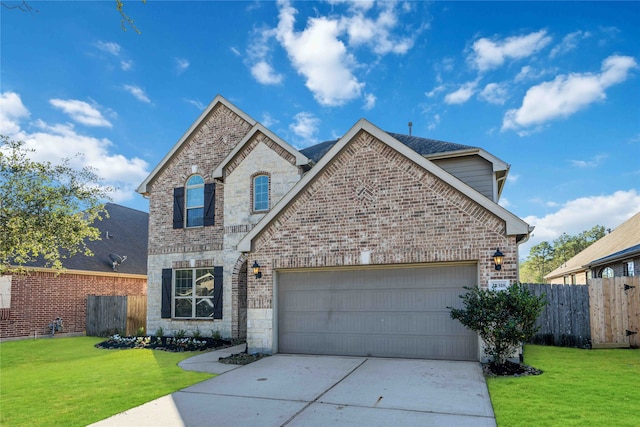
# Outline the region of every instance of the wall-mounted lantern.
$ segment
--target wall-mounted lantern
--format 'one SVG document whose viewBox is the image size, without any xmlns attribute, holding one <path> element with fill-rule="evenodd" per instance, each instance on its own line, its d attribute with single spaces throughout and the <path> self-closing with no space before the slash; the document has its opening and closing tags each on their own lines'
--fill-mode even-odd
<svg viewBox="0 0 640 427">
<path fill-rule="evenodd" d="M 257 279 L 261 278 L 262 277 L 261 266 L 256 262 L 258 261 L 254 261 L 254 263 L 252 266 L 253 273 Z"/>
<path fill-rule="evenodd" d="M 504 260 L 504 254 L 497 248 L 495 253 L 493 255 L 493 260 L 495 267 L 496 270 L 500 271 Z"/>
</svg>

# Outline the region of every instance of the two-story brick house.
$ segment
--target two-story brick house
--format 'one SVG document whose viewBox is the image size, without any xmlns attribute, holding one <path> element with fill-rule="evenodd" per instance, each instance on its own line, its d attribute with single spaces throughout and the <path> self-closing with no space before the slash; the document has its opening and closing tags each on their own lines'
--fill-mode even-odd
<svg viewBox="0 0 640 427">
<path fill-rule="evenodd" d="M 449 318 L 447 306 L 457 306 L 464 286 L 486 286 L 494 279 L 517 281 L 517 246 L 530 235 L 530 226 L 497 204 L 508 172 L 508 165 L 480 148 L 384 132 L 365 120 L 360 120 L 340 139 L 298 151 L 222 97 L 218 95 L 137 190 L 150 199 L 148 278 L 148 330 L 218 332 L 224 336 L 247 339 L 249 351 L 436 358 L 479 360 L 478 336 Z M 497 271 L 492 258 L 498 247 L 504 255 L 503 269 Z M 260 266 L 255 275 L 252 266 Z"/>
</svg>

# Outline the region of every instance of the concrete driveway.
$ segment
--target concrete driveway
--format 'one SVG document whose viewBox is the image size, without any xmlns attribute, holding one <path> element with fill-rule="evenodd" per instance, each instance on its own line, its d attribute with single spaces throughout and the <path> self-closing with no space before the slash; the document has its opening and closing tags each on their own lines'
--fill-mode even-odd
<svg viewBox="0 0 640 427">
<path fill-rule="evenodd" d="M 112 426 L 307 426 L 345 425 L 388 426 L 496 426 L 495 420 L 486 384 L 478 363 L 428 360 L 292 355 L 278 354 L 239 368 L 215 362 L 223 373 L 218 376 L 94 424 L 101 427 Z M 195 370 L 199 367 L 202 363 L 194 363 Z"/>
</svg>

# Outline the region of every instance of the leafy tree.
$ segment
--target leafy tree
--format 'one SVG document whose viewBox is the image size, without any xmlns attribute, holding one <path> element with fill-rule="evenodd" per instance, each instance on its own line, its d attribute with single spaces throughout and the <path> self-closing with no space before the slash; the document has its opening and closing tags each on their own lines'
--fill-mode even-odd
<svg viewBox="0 0 640 427">
<path fill-rule="evenodd" d="M 33 150 L 26 148 L 24 142 L 11 140 L 6 136 L 0 135 L 0 274 L 11 272 L 22 272 L 26 269 L 20 266 L 36 261 L 43 261 L 44 265 L 58 270 L 62 268 L 61 260 L 79 253 L 90 256 L 91 252 L 85 244 L 85 239 L 99 240 L 99 230 L 91 225 L 97 220 L 101 220 L 107 214 L 101 201 L 106 199 L 112 188 L 100 186 L 98 177 L 88 167 L 77 171 L 69 165 L 71 159 L 63 159 L 60 165 L 53 165 L 49 162 L 37 162 L 30 160 L 28 156 Z"/>
<path fill-rule="evenodd" d="M 460 296 L 464 304 L 463 310 L 449 307 L 451 318 L 459 321 L 466 327 L 478 333 L 485 343 L 485 353 L 489 356 L 491 365 L 504 365 L 508 358 L 524 342 L 533 336 L 539 328 L 534 325 L 546 302 L 545 296 L 534 296 L 521 284 L 514 284 L 503 291 L 479 289 L 478 287 L 464 287 L 468 291 Z"/>
<path fill-rule="evenodd" d="M 544 276 L 560 266 L 568 260 L 601 238 L 606 234 L 604 226 L 596 225 L 590 229 L 582 232 L 575 236 L 570 236 L 566 232 L 554 240 L 551 244 L 546 241 L 532 247 L 525 262 L 521 263 L 520 268 L 520 277 L 522 281 L 532 283 L 544 283 Z"/>
</svg>

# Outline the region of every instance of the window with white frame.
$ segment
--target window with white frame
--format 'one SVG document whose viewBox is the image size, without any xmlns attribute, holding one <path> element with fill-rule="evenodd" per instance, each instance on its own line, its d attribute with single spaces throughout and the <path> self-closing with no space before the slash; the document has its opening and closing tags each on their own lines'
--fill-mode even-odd
<svg viewBox="0 0 640 427">
<path fill-rule="evenodd" d="M 253 181 L 253 211 L 265 211 L 269 210 L 269 176 L 265 174 L 254 176 Z"/>
<path fill-rule="evenodd" d="M 623 265 L 623 275 L 626 276 L 633 276 L 635 275 L 634 268 L 635 268 L 633 260 L 622 263 L 624 264 Z"/>
<path fill-rule="evenodd" d="M 186 191 L 186 227 L 196 227 L 204 225 L 204 179 L 199 175 L 194 175 L 187 180 Z"/>
<path fill-rule="evenodd" d="M 614 276 L 614 270 L 610 267 L 605 267 L 601 272 L 600 278 L 613 278 Z"/>
<path fill-rule="evenodd" d="M 175 270 L 174 286 L 174 318 L 212 318 L 216 302 L 214 298 L 214 268 L 195 268 L 193 269 L 179 269 Z"/>
</svg>

